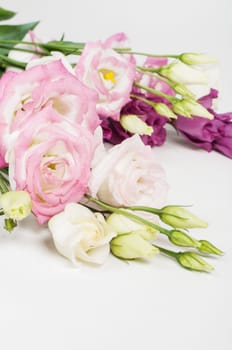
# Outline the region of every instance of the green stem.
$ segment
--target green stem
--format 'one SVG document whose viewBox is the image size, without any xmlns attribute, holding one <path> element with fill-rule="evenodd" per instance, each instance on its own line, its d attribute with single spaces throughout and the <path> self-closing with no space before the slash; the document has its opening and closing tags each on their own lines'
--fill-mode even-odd
<svg viewBox="0 0 232 350">
<path fill-rule="evenodd" d="M 169 256 L 174 258 L 177 259 L 177 258 L 179 254 L 179 253 L 172 251 L 156 245 L 154 243 L 153 246 L 159 249 L 161 253 L 162 253 Z"/>
<path fill-rule="evenodd" d="M 2 49 L 6 49 L 12 51 L 16 51 L 29 53 L 38 55 L 42 56 L 41 55 L 45 56 L 43 55 L 48 55 L 50 54 L 45 52 L 39 51 L 41 52 L 34 50 L 33 50 L 22 48 L 6 45 L 0 43 L 0 48 Z"/>
<path fill-rule="evenodd" d="M 121 50 L 120 48 L 115 50 L 119 52 L 119 53 L 128 54 L 138 55 L 150 57 L 167 58 L 172 58 L 179 59 L 180 55 L 170 54 L 155 54 L 139 52 L 135 51 L 130 51 L 132 50 L 128 48 L 122 49 Z"/>
<path fill-rule="evenodd" d="M 123 209 L 137 211 L 142 211 L 152 213 L 158 215 L 159 215 L 163 213 L 161 209 L 154 208 L 143 206 L 129 206 L 127 207 L 123 207 Z"/>
<path fill-rule="evenodd" d="M 140 96 L 138 96 L 134 94 L 130 94 L 130 98 L 131 97 L 144 102 L 154 108 L 155 103 L 147 99 Z"/>
<path fill-rule="evenodd" d="M 165 229 L 162 227 L 152 222 L 127 211 L 125 209 L 119 208 L 114 207 L 107 204 L 88 195 L 86 195 L 87 199 L 92 202 L 109 211 L 112 212 L 125 216 L 135 221 L 139 222 L 156 230 L 168 236 L 169 236 L 169 230 Z"/>
<path fill-rule="evenodd" d="M 137 66 L 136 68 L 140 71 L 144 72 L 155 73 L 160 74 L 160 68 L 150 68 L 142 66 Z"/>
<path fill-rule="evenodd" d="M 24 69 L 26 68 L 26 63 L 18 61 L 15 60 L 10 58 L 3 55 L 0 55 L 0 64 L 4 67 L 12 66 L 17 68 Z"/>
<path fill-rule="evenodd" d="M 180 100 L 175 97 L 173 97 L 158 90 L 151 88 L 145 86 L 139 83 L 135 82 L 134 81 L 134 86 L 138 87 L 142 89 L 155 95 L 157 95 L 161 97 L 163 97 L 168 100 L 172 104 L 178 100 L 178 101 Z"/>
</svg>

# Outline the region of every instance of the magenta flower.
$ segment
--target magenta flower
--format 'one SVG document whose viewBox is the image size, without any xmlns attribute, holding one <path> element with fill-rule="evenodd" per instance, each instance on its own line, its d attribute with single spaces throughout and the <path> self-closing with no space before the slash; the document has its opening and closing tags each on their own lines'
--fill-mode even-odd
<svg viewBox="0 0 232 350">
<path fill-rule="evenodd" d="M 122 108 L 121 115 L 134 114 L 140 116 L 142 120 L 146 122 L 150 126 L 152 126 L 154 130 L 151 136 L 146 136 L 148 135 L 141 136 L 142 141 L 147 145 L 154 146 L 158 146 L 162 145 L 165 141 L 166 137 L 166 131 L 164 127 L 168 120 L 168 119 L 160 115 L 150 106 L 144 102 L 136 99 L 133 99 Z M 132 136 L 132 134 L 124 130 L 119 122 L 118 122 L 109 118 L 103 120 L 101 125 L 103 129 L 104 140 L 109 142 L 113 144 L 118 144 L 127 138 Z M 164 102 L 164 99 L 157 97 L 153 97 L 152 101 L 160 102 Z"/>
<path fill-rule="evenodd" d="M 218 92 L 212 88 L 210 94 L 201 98 L 199 102 L 205 107 L 214 115 L 215 119 L 211 120 L 206 119 L 198 117 L 194 117 L 190 119 L 179 116 L 175 124 L 176 129 L 192 144 L 209 152 L 215 150 L 225 155 L 230 158 L 232 158 L 232 113 L 227 113 L 219 114 L 215 112 L 212 108 L 212 102 L 215 97 L 216 99 Z"/>
</svg>

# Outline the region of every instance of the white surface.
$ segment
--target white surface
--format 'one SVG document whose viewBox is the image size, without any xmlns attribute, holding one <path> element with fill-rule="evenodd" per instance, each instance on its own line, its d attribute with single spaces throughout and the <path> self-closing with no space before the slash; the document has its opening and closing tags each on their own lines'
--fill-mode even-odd
<svg viewBox="0 0 232 350">
<path fill-rule="evenodd" d="M 210 222 L 209 228 L 204 231 L 197 230 L 194 236 L 211 240 L 226 252 L 225 256 L 219 259 L 210 258 L 210 262 L 216 267 L 215 273 L 207 274 L 190 272 L 180 268 L 175 262 L 160 256 L 150 263 L 125 263 L 112 258 L 101 268 L 84 267 L 80 270 L 73 268 L 71 264 L 56 253 L 47 229 L 41 228 L 30 218 L 11 234 L 0 232 L 0 348 L 5 350 L 54 349 L 58 350 L 123 349 L 149 349 L 170 350 L 217 349 L 230 350 L 232 346 L 231 303 L 232 287 L 231 283 L 232 253 L 231 218 L 232 190 L 231 181 L 232 161 L 215 152 L 209 153 L 194 149 L 171 132 L 167 142 L 163 147 L 154 150 L 154 156 L 161 160 L 167 172 L 170 188 L 169 203 L 194 204 L 194 211 Z M 140 2 L 130 1 L 76 1 L 67 0 L 62 2 L 41 0 L 37 2 L 22 0 L 12 1 L 2 1 L 1 6 L 17 10 L 19 14 L 14 22 L 32 21 L 39 18 L 42 22 L 38 29 L 38 33 L 57 38 L 65 31 L 67 39 L 84 41 L 104 38 L 117 31 L 125 30 L 130 37 L 134 48 L 158 52 L 202 51 L 218 56 L 223 65 L 222 83 L 224 95 L 220 106 L 220 110 L 232 109 L 231 97 L 231 42 L 232 26 L 230 20 L 232 6 L 230 1 L 173 1 L 157 2 L 145 0 Z"/>
</svg>

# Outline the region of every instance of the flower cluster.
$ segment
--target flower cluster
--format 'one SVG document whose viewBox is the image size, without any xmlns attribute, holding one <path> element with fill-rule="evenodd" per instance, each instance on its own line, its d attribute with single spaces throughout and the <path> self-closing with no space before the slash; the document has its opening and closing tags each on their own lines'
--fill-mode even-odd
<svg viewBox="0 0 232 350">
<path fill-rule="evenodd" d="M 208 271 L 213 268 L 202 259 L 198 253 L 192 251 L 174 252 L 156 244 L 159 234 L 165 235 L 175 245 L 196 249 L 202 253 L 221 255 L 221 251 L 209 242 L 192 238 L 183 229 L 204 228 L 207 224 L 184 208 L 165 205 L 168 189 L 164 170 L 154 157 L 150 146 L 163 145 L 166 136 L 165 125 L 170 124 L 178 130 L 191 142 L 208 150 L 215 149 L 232 158 L 231 129 L 231 114 L 217 114 L 212 107 L 212 99 L 217 97 L 217 91 L 212 89 L 209 72 L 194 66 L 213 62 L 208 56 L 188 53 L 166 57 L 151 55 L 138 67 L 134 53 L 128 48 L 126 35 L 122 33 L 116 34 L 106 40 L 84 44 L 61 41 L 44 43 L 36 38 L 34 32 L 28 32 L 26 41 L 16 35 L 15 40 L 1 40 L 0 45 L 6 49 L 6 55 L 0 58 L 0 62 L 6 69 L 0 80 L 0 192 L 1 215 L 5 215 L 5 227 L 9 232 L 17 225 L 17 221 L 25 218 L 32 212 L 40 225 L 47 223 L 57 249 L 61 254 L 76 264 L 83 262 L 102 264 L 110 253 L 121 259 L 150 259 L 160 252 L 175 259 L 183 267 L 198 271 Z M 0 9 L 0 19 L 13 16 L 12 12 Z M 78 58 L 74 63 L 68 60 L 69 54 Z M 105 146 L 106 139 L 115 145 L 110 148 Z M 161 221 L 170 228 L 161 226 Z"/>
</svg>

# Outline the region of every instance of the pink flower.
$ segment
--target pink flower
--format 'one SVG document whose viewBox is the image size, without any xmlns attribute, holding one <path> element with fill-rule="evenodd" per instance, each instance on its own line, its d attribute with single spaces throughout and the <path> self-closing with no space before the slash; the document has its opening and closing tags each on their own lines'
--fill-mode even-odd
<svg viewBox="0 0 232 350">
<path fill-rule="evenodd" d="M 16 140 L 9 154 L 9 167 L 10 183 L 13 189 L 24 190 L 30 194 L 33 205 L 32 211 L 36 215 L 38 222 L 42 224 L 54 215 L 62 211 L 67 203 L 80 201 L 86 191 L 90 175 L 90 168 L 96 146 L 95 137 L 84 127 L 60 118 L 60 116 L 52 107 L 48 105 L 38 112 L 30 116 L 26 124 Z"/>
<path fill-rule="evenodd" d="M 96 105 L 97 97 L 96 93 L 85 86 L 63 66 L 62 61 L 56 61 L 44 65 L 40 65 L 19 73 L 7 72 L 0 81 L 0 108 L 1 112 L 0 121 L 0 132 L 3 136 L 1 140 L 0 149 L 0 154 L 4 157 L 7 150 L 12 144 L 17 136 L 17 134 L 27 123 L 29 117 L 36 112 L 41 110 L 46 106 L 51 106 L 60 118 L 61 120 L 66 119 L 83 126 L 87 127 L 89 131 L 93 132 L 99 124 L 99 119 L 96 110 Z"/>
<path fill-rule="evenodd" d="M 89 190 L 92 196 L 96 196 L 101 200 L 113 205 L 120 206 L 145 205 L 155 207 L 160 207 L 164 205 L 166 199 L 168 187 L 164 171 L 160 164 L 154 158 L 154 154 L 149 146 L 145 146 L 138 135 L 134 136 L 124 141 L 120 144 L 111 148 L 92 170 L 89 186 Z"/>
<path fill-rule="evenodd" d="M 104 117 L 110 117 L 116 120 L 119 120 L 121 108 L 130 100 L 130 94 L 135 76 L 135 61 L 132 55 L 118 54 L 112 47 L 118 46 L 122 47 L 126 39 L 125 34 L 119 33 L 109 38 L 103 43 L 100 41 L 86 44 L 86 45 L 75 70 L 78 77 L 83 83 L 97 92 L 98 96 L 97 110 L 98 114 Z"/>
</svg>

